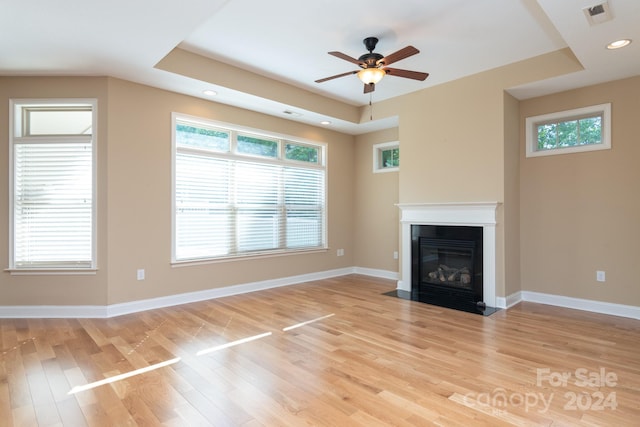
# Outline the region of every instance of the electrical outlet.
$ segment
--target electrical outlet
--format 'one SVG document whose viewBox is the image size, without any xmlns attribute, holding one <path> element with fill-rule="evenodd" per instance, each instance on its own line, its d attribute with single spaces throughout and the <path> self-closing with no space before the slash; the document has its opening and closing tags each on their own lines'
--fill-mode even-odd
<svg viewBox="0 0 640 427">
<path fill-rule="evenodd" d="M 145 278 L 145 270 L 143 269 L 138 269 L 137 272 L 137 280 L 144 280 Z"/>
<path fill-rule="evenodd" d="M 397 260 L 399 258 L 399 254 L 398 251 L 394 251 L 393 254 L 393 259 Z"/>
<path fill-rule="evenodd" d="M 337 256 L 344 256 L 344 249 L 338 249 L 337 252 Z"/>
<path fill-rule="evenodd" d="M 596 273 L 596 280 L 599 282 L 605 282 L 606 278 L 605 273 L 605 271 L 601 271 L 599 269 Z"/>
</svg>

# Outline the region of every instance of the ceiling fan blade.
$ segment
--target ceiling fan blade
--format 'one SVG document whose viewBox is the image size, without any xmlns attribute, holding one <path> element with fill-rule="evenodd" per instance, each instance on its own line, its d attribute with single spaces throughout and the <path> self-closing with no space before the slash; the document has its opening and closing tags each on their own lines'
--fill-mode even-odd
<svg viewBox="0 0 640 427">
<path fill-rule="evenodd" d="M 375 84 L 373 83 L 365 83 L 364 86 L 364 91 L 365 95 L 367 93 L 373 92 L 375 89 Z"/>
<path fill-rule="evenodd" d="M 389 75 L 423 81 L 429 76 L 429 73 L 420 72 L 400 69 L 392 68 L 384 68 L 384 71 Z"/>
<path fill-rule="evenodd" d="M 395 52 L 377 61 L 377 64 L 383 64 L 386 66 L 398 61 L 419 53 L 418 49 L 412 46 L 408 46 Z"/>
<path fill-rule="evenodd" d="M 347 72 L 332 76 L 320 79 L 315 81 L 316 83 L 320 83 L 337 78 L 343 77 L 349 75 L 355 74 L 359 71 L 351 71 Z"/>
<path fill-rule="evenodd" d="M 363 64 L 362 62 L 358 60 L 343 53 L 335 51 L 330 51 L 332 52 L 327 52 L 331 55 L 347 61 L 355 64 L 359 66 Z"/>
</svg>

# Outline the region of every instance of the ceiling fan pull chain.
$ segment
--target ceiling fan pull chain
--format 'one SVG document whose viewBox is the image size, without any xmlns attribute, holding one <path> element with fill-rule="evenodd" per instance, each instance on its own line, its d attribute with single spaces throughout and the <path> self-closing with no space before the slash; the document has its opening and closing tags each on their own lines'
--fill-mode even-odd
<svg viewBox="0 0 640 427">
<path fill-rule="evenodd" d="M 372 92 L 369 93 L 370 97 L 369 105 L 370 107 L 370 121 L 374 120 L 373 119 L 373 113 L 372 96 Z"/>
</svg>

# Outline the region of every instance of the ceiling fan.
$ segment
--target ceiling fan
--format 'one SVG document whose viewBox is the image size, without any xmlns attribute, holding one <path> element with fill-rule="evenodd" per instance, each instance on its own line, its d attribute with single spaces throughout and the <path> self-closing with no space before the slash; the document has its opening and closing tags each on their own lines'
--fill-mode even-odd
<svg viewBox="0 0 640 427">
<path fill-rule="evenodd" d="M 375 91 L 375 84 L 379 82 L 385 75 L 389 75 L 423 81 L 430 75 L 428 73 L 392 68 L 387 66 L 418 53 L 420 51 L 412 46 L 408 46 L 389 55 L 385 56 L 373 52 L 378 41 L 377 37 L 368 37 L 362 40 L 368 52 L 356 59 L 337 51 L 328 52 L 329 54 L 357 65 L 362 69 L 351 71 L 320 79 L 314 82 L 319 83 L 353 74 L 357 74 L 359 79 L 364 83 L 364 94 Z"/>
</svg>

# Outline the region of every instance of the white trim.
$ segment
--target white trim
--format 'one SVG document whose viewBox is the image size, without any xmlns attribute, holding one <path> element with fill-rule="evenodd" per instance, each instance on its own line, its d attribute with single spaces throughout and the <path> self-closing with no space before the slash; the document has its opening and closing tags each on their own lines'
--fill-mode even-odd
<svg viewBox="0 0 640 427">
<path fill-rule="evenodd" d="M 483 300 L 488 307 L 497 307 L 496 292 L 496 279 L 497 275 L 496 268 L 496 213 L 499 202 L 470 202 L 468 203 L 435 203 L 401 204 L 396 205 L 401 209 L 402 245 L 403 253 L 401 264 L 401 278 L 398 282 L 398 290 L 411 291 L 411 225 L 444 225 L 467 226 L 483 226 Z"/>
<path fill-rule="evenodd" d="M 507 306 L 510 307 L 522 301 L 551 305 L 560 307 L 616 316 L 636 319 L 640 319 L 640 307 L 600 301 L 577 298 L 536 292 L 532 291 L 519 291 L 506 298 L 511 303 Z"/>
<path fill-rule="evenodd" d="M 221 121 L 204 117 L 191 115 L 184 113 L 176 112 L 172 112 L 172 129 L 175 129 L 175 119 L 186 121 L 201 125 L 207 127 L 213 127 L 222 128 L 219 130 L 246 133 L 253 135 L 264 136 L 270 138 L 316 147 L 320 146 L 327 147 L 329 143 L 319 140 L 315 140 L 284 133 L 274 132 L 268 130 L 239 125 L 234 123 Z M 318 165 L 322 165 L 326 166 L 325 162 L 326 158 L 326 153 L 319 153 L 320 158 Z M 248 156 L 242 156 L 245 160 Z M 313 163 L 308 164 L 313 166 Z"/>
<path fill-rule="evenodd" d="M 606 103 L 585 107 L 529 117 L 525 118 L 526 150 L 526 158 L 535 157 L 564 154 L 580 152 L 604 150 L 611 149 L 611 103 Z M 602 143 L 577 146 L 540 150 L 537 149 L 537 128 L 539 124 L 553 120 L 564 121 L 575 120 L 576 117 L 595 116 L 602 114 Z"/>
<path fill-rule="evenodd" d="M 353 273 L 353 269 L 347 268 L 307 274 L 236 285 L 168 296 L 117 304 L 108 306 L 108 317 L 112 317 L 127 314 L 148 310 L 201 301 L 248 293 L 263 290 L 292 285 L 346 275 Z"/>
<path fill-rule="evenodd" d="M 505 298 L 500 298 L 503 300 L 504 304 L 503 304 L 498 307 L 503 308 L 510 308 L 522 301 L 522 293 L 523 292 L 519 291 L 515 293 L 510 295 Z"/>
<path fill-rule="evenodd" d="M 264 256 L 287 255 L 304 251 L 319 251 L 328 249 L 328 178 L 328 143 L 320 141 L 313 141 L 253 128 L 188 115 L 172 111 L 171 116 L 171 265 L 203 263 L 240 259 L 244 260 Z M 319 212 L 322 217 L 322 241 L 320 246 L 300 249 L 286 247 L 284 236 L 280 240 L 278 248 L 261 250 L 249 253 L 243 252 L 236 253 L 236 246 L 230 255 L 215 256 L 209 255 L 202 258 L 177 258 L 177 221 L 176 214 L 177 210 L 176 201 L 177 170 L 176 161 L 179 153 L 191 153 L 197 156 L 233 162 L 238 161 L 254 163 L 261 165 L 274 165 L 278 167 L 292 167 L 314 171 L 321 171 L 323 175 L 323 203 L 322 208 Z M 229 151 L 221 151 L 183 147 L 178 147 L 176 136 L 177 132 L 176 128 L 179 123 L 184 123 L 228 133 L 229 139 Z M 238 135 L 247 135 L 277 142 L 278 148 L 278 155 L 274 158 L 238 152 L 237 145 Z M 285 155 L 285 145 L 289 143 L 316 148 L 318 155 L 318 163 L 304 162 L 287 159 Z M 280 183 L 278 194 L 284 194 L 284 184 Z M 230 226 L 233 230 L 237 225 L 232 221 Z M 278 221 L 287 221 L 284 217 Z M 230 191 L 235 195 L 235 190 Z M 284 203 L 284 199 L 279 202 Z M 230 205 L 235 206 L 235 202 Z"/>
<path fill-rule="evenodd" d="M 345 268 L 278 279 L 269 280 L 181 294 L 104 306 L 87 305 L 75 306 L 0 306 L 0 318 L 108 318 L 148 310 L 201 301 L 308 282 L 353 274 L 359 274 L 392 280 L 396 280 L 400 274 L 391 271 L 357 267 Z M 529 291 L 519 291 L 504 298 L 496 298 L 496 308 L 510 308 L 521 301 L 525 301 L 593 312 L 629 318 L 640 319 L 640 307 L 540 293 Z"/>
<path fill-rule="evenodd" d="M 0 306 L 0 318 L 104 318 L 108 317 L 108 306 L 81 305 L 77 306 L 53 306 L 49 305 L 37 306 Z"/>
<path fill-rule="evenodd" d="M 356 273 L 357 268 L 353 267 L 339 269 L 269 280 L 180 294 L 103 306 L 53 306 L 49 305 L 43 306 L 0 306 L 0 318 L 106 318 L 148 310 L 218 298 L 302 283 L 352 274 Z M 358 274 L 367 274 L 363 272 Z"/>
<path fill-rule="evenodd" d="M 397 281 L 400 277 L 399 272 L 395 272 L 386 270 L 375 269 L 360 267 L 354 267 L 354 274 L 358 274 L 386 279 L 393 280 Z"/>
<path fill-rule="evenodd" d="M 25 268 L 23 269 L 5 269 L 4 271 L 12 275 L 97 275 L 97 269 L 79 269 L 45 269 Z"/>
<path fill-rule="evenodd" d="M 17 107 L 50 105 L 59 106 L 91 106 L 92 120 L 92 126 L 91 137 L 86 139 L 91 143 L 92 154 L 92 175 L 91 252 L 91 266 L 87 269 L 77 269 L 77 271 L 89 271 L 89 274 L 96 274 L 90 272 L 98 269 L 98 174 L 98 98 L 11 98 L 9 102 L 9 232 L 9 267 L 6 271 L 11 271 L 11 274 L 15 274 L 19 271 L 23 271 L 27 274 L 41 274 L 32 272 L 38 269 L 28 268 L 15 268 L 14 192 L 14 178 L 15 159 L 14 148 L 16 141 L 21 139 L 25 140 L 40 141 L 45 138 L 49 140 L 69 140 L 69 136 L 32 136 L 26 137 L 22 136 L 22 129 L 21 125 L 22 113 L 16 114 Z M 71 138 L 86 137 L 85 135 L 71 136 Z M 75 270 L 62 268 L 58 270 Z M 54 268 L 49 270 L 57 270 Z"/>
</svg>

